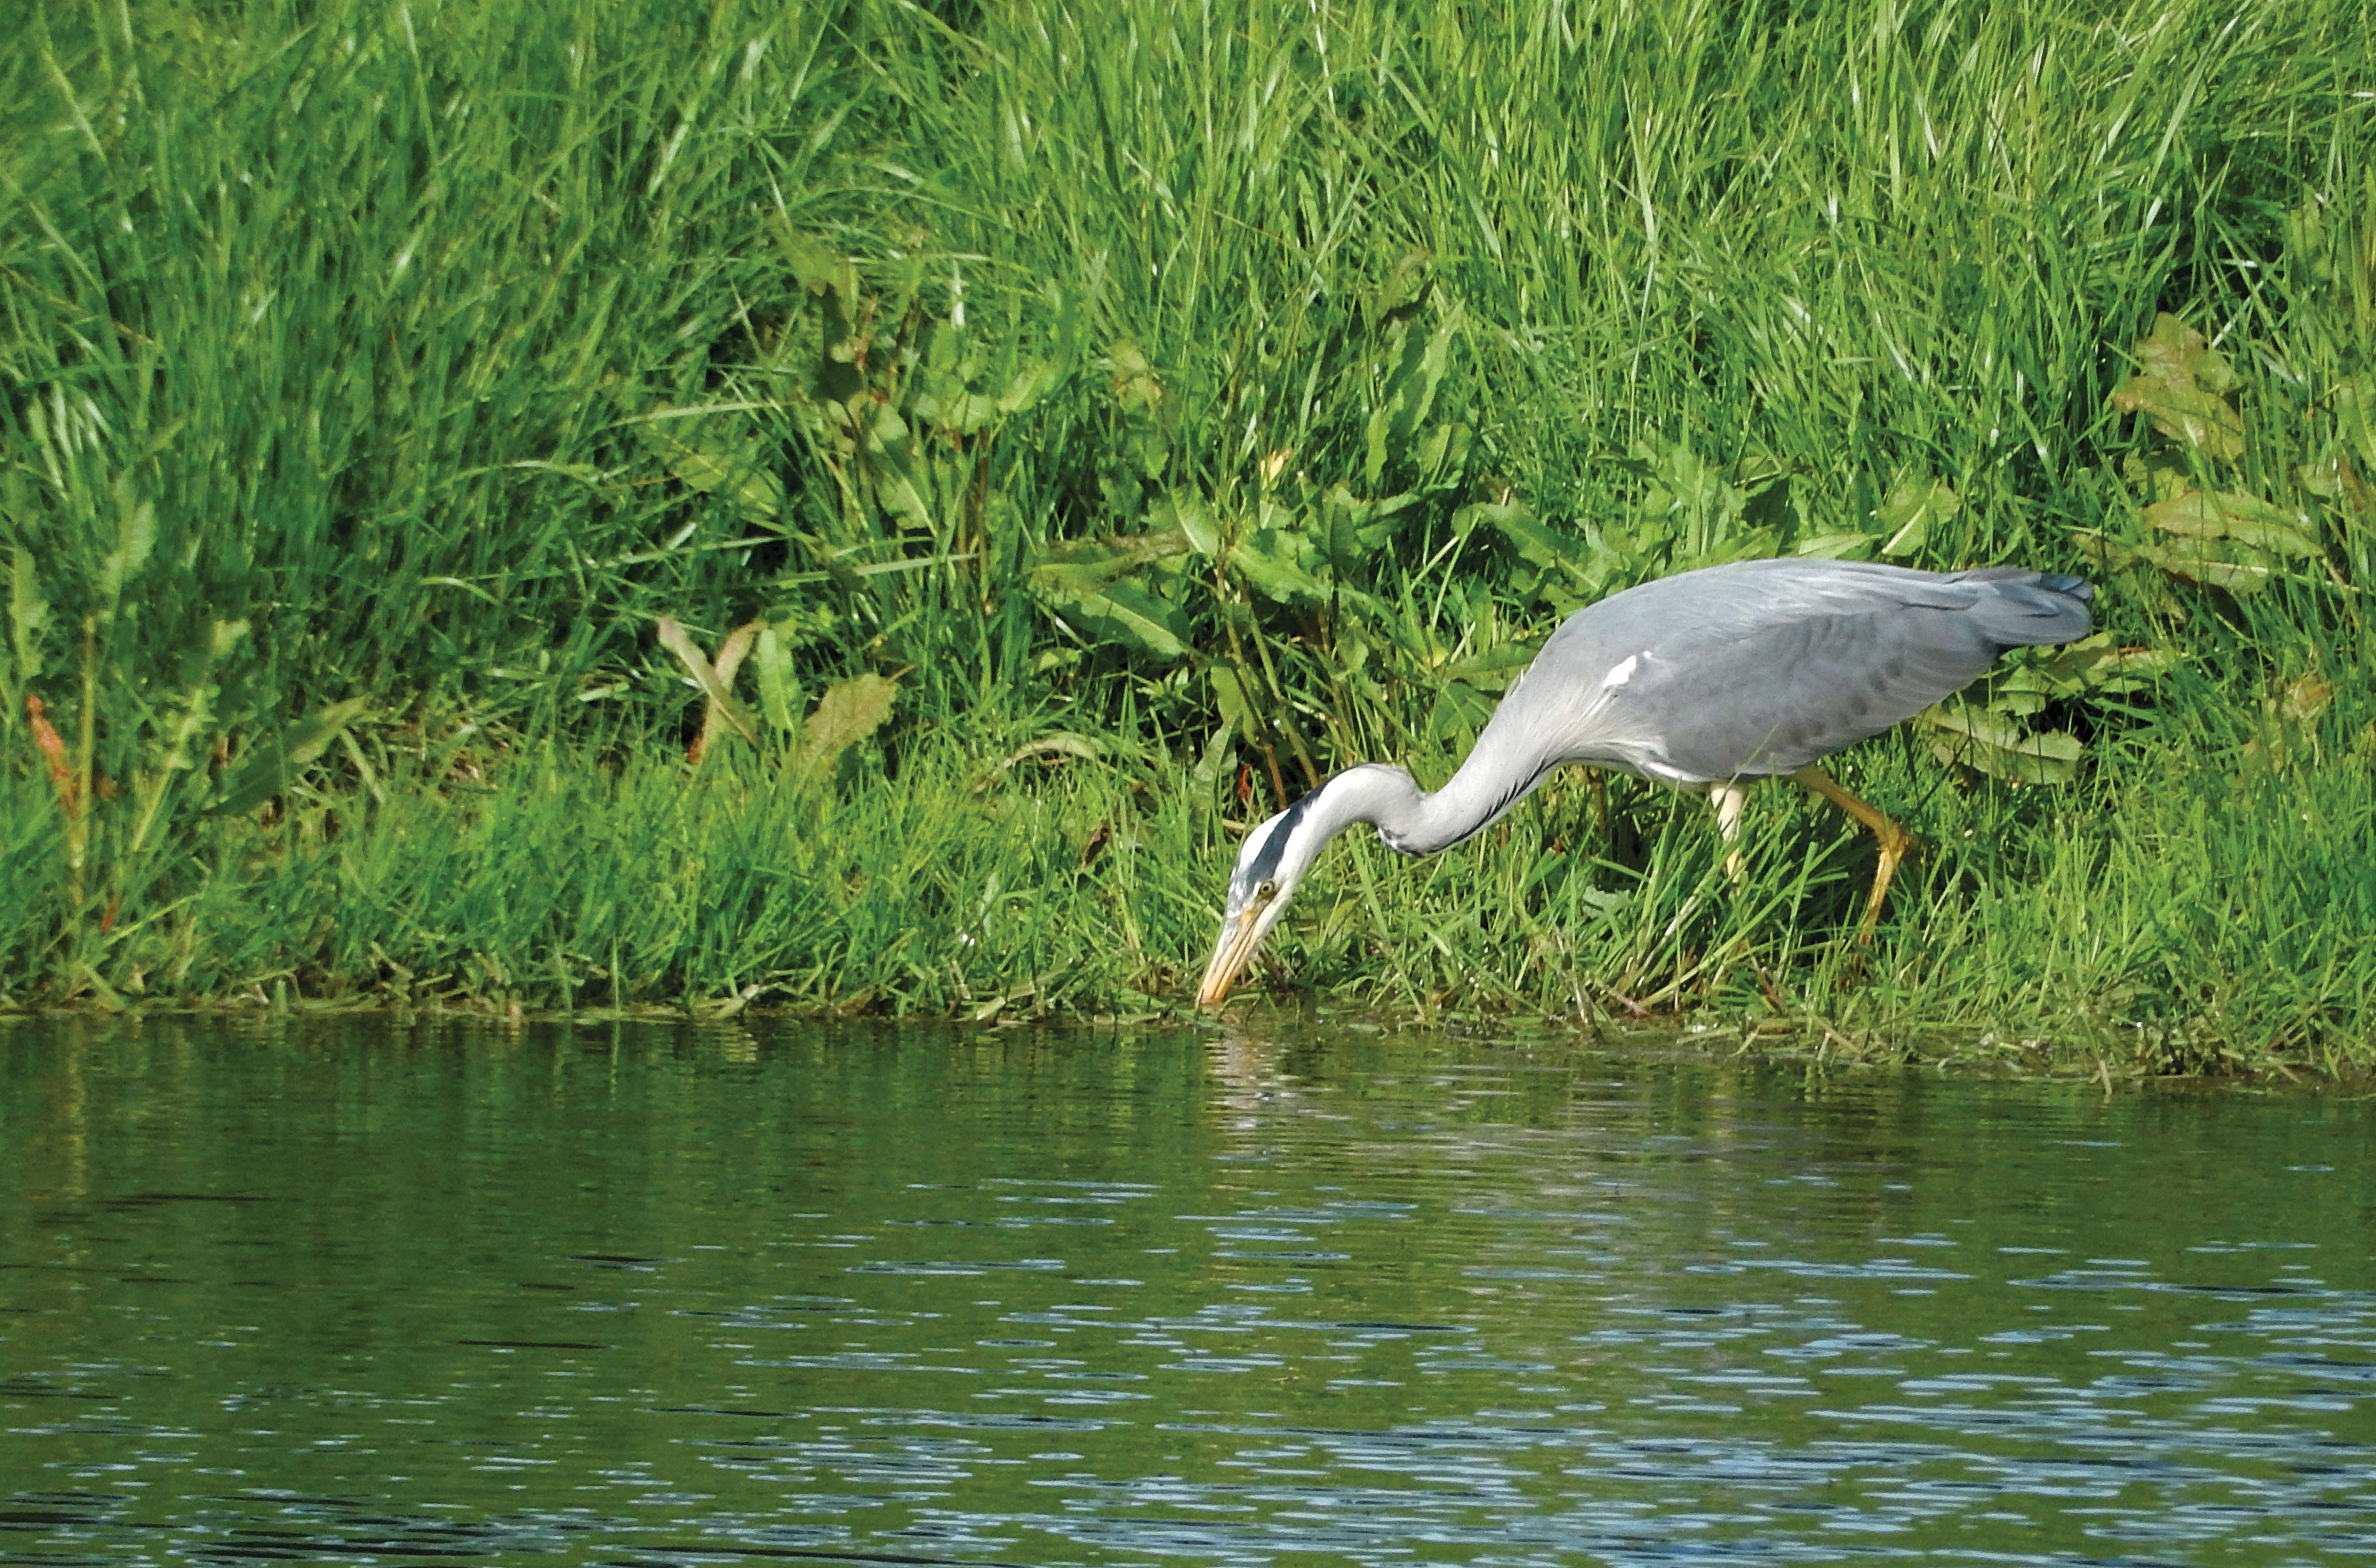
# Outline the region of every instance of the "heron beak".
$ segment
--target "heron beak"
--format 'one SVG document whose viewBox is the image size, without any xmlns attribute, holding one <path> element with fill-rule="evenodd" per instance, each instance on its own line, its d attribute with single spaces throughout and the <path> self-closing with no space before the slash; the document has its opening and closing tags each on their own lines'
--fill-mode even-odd
<svg viewBox="0 0 2376 1568">
<path fill-rule="evenodd" d="M 1259 897 L 1225 920 L 1222 932 L 1202 979 L 1195 1004 L 1199 1009 L 1218 1007 L 1252 956 L 1266 926 L 1262 915 L 1272 900 Z"/>
</svg>

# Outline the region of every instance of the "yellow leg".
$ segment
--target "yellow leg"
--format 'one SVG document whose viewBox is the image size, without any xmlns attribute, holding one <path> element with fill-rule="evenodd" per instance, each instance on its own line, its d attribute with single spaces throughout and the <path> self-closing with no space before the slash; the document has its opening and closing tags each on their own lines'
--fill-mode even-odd
<svg viewBox="0 0 2376 1568">
<path fill-rule="evenodd" d="M 1847 791 L 1819 768 L 1811 766 L 1791 775 L 1795 781 L 1835 805 L 1872 832 L 1879 842 L 1879 861 L 1865 915 L 1859 931 L 1859 941 L 1869 942 L 1888 887 L 1899 862 L 1918 842 L 1914 836 L 1884 814 Z"/>
<path fill-rule="evenodd" d="M 1738 847 L 1741 819 L 1748 796 L 1749 784 L 1740 779 L 1713 783 L 1709 789 L 1709 799 L 1716 812 L 1721 838 L 1730 849 L 1725 860 L 1725 870 L 1729 878 L 1736 884 L 1742 880 L 1745 868 L 1743 853 Z"/>
</svg>

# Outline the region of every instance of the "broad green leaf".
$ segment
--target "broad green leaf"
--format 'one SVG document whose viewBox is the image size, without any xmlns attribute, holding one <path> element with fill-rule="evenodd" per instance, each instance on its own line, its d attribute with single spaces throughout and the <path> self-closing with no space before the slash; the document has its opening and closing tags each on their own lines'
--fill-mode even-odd
<svg viewBox="0 0 2376 1568">
<path fill-rule="evenodd" d="M 1388 547 L 1405 525 L 1405 515 L 1427 503 L 1427 496 L 1418 493 L 1402 493 L 1375 502 L 1356 496 L 1343 484 L 1332 486 L 1322 500 L 1325 536 L 1328 541 L 1329 559 L 1340 565 L 1348 561 L 1373 555 Z M 1477 519 L 1471 517 L 1466 526 L 1472 527 Z M 1465 534 L 1467 528 L 1455 521 Z"/>
<path fill-rule="evenodd" d="M 1134 471 L 1150 482 L 1162 479 L 1169 469 L 1172 452 L 1171 443 L 1162 431 L 1149 422 L 1130 430 L 1122 442 L 1123 454 L 1128 458 Z"/>
<path fill-rule="evenodd" d="M 1030 566 L 1027 580 L 1033 592 L 1044 598 L 1060 600 L 1069 596 L 1100 592 L 1108 584 L 1141 570 L 1151 563 L 1186 552 L 1191 547 L 1187 533 L 1179 529 L 1102 540 L 1093 540 L 1063 541 L 1052 545 Z"/>
<path fill-rule="evenodd" d="M 952 390 L 917 398 L 913 408 L 919 418 L 938 432 L 970 437 L 995 422 L 1004 411 L 996 397 L 958 387 Z"/>
<path fill-rule="evenodd" d="M 1525 506 L 1511 503 L 1479 503 L 1457 509 L 1451 519 L 1455 533 L 1465 536 L 1481 523 L 1496 529 L 1523 559 L 1540 567 L 1554 568 L 1564 563 L 1573 549 L 1571 542 L 1546 526 Z"/>
<path fill-rule="evenodd" d="M 2247 766 L 2263 766 L 2285 772 L 2298 759 L 2317 757 L 2322 748 L 2316 722 L 2318 707 L 2298 714 L 2287 711 L 2286 700 L 2263 700 L 2263 722 L 2258 732 L 2245 742 L 2240 754 Z M 2323 683 L 2310 682 L 2315 687 L 2323 687 Z"/>
<path fill-rule="evenodd" d="M 255 809 L 283 790 L 334 742 L 341 731 L 365 709 L 368 699 L 358 697 L 329 706 L 291 726 L 276 738 L 251 748 L 237 767 L 225 778 L 206 811 L 217 814 L 240 814 Z"/>
<path fill-rule="evenodd" d="M 798 689 L 791 676 L 790 654 L 772 624 L 759 630 L 754 652 L 763 716 L 773 730 L 788 732 L 794 727 L 793 709 Z"/>
<path fill-rule="evenodd" d="M 1112 394 L 1125 410 L 1152 410 L 1161 402 L 1164 391 L 1144 353 L 1129 339 L 1117 339 L 1109 350 Z"/>
<path fill-rule="evenodd" d="M 1874 544 L 1875 535 L 1859 531 L 1834 531 L 1812 536 L 1800 541 L 1793 552 L 1797 556 L 1828 559 L 1863 560 L 1869 557 Z"/>
<path fill-rule="evenodd" d="M 1414 437 L 1425 424 L 1448 368 L 1450 346 L 1461 318 L 1457 309 L 1446 311 L 1435 332 L 1423 340 L 1414 329 L 1416 322 L 1404 322 L 1393 330 L 1399 336 L 1398 351 L 1385 374 L 1378 400 L 1367 421 L 1365 478 L 1372 488 L 1377 487 L 1389 462 L 1398 456 L 1414 455 Z"/>
<path fill-rule="evenodd" d="M 2330 397 L 2340 435 L 2357 456 L 2359 466 L 2355 477 L 2358 493 L 2356 505 L 2362 512 L 2376 510 L 2366 487 L 2376 483 L 2376 378 L 2359 374 L 2336 384 Z"/>
<path fill-rule="evenodd" d="M 152 552 L 156 536 L 154 506 L 149 501 L 135 499 L 127 478 L 120 478 L 114 486 L 119 513 L 118 543 L 102 561 L 99 588 L 104 615 L 111 618 L 115 614 L 125 585 L 138 574 Z"/>
<path fill-rule="evenodd" d="M 2321 547 L 2310 529 L 2316 526 L 2302 514 L 2239 493 L 2193 492 L 2157 503 L 2144 510 L 2144 520 L 2155 528 L 2186 540 L 2227 539 L 2244 545 L 2299 557 L 2316 556 Z"/>
<path fill-rule="evenodd" d="M 2159 313 L 2150 334 L 2134 347 L 2141 366 L 2152 373 L 2173 380 L 2183 378 L 2216 395 L 2237 390 L 2242 383 L 2225 356 L 2210 346 L 2203 334 L 2169 313 Z"/>
<path fill-rule="evenodd" d="M 1436 331 L 1430 337 L 1420 362 L 1415 396 L 1407 397 L 1397 422 L 1397 435 L 1408 443 L 1428 420 L 1448 370 L 1451 344 L 1461 319 L 1458 310 L 1447 310 Z"/>
<path fill-rule="evenodd" d="M 1004 415 L 1017 412 L 1035 405 L 1063 378 L 1062 367 L 1049 361 L 1038 361 L 1017 372 L 1004 390 L 998 393 L 995 399 L 997 410 Z"/>
<path fill-rule="evenodd" d="M 1149 520 L 1159 526 L 1167 525 L 1178 528 L 1194 552 L 1208 558 L 1218 556 L 1221 547 L 1221 536 L 1208 508 L 1201 499 L 1192 494 L 1177 493 L 1167 496 L 1150 511 Z"/>
<path fill-rule="evenodd" d="M 32 554 L 20 544 L 13 552 L 10 600 L 12 643 L 16 664 L 14 683 L 19 689 L 29 685 L 39 676 L 42 665 L 39 648 L 40 635 L 52 618 L 49 604 L 39 589 Z"/>
<path fill-rule="evenodd" d="M 1743 531 L 1738 527 L 1746 510 L 1748 495 L 1732 481 L 1728 467 L 1701 459 L 1687 439 L 1677 439 L 1662 451 L 1637 441 L 1634 462 L 1649 481 L 1641 503 L 1640 546 L 1671 541 L 1676 565 L 1709 564 L 1747 556 L 1770 554 L 1775 547 L 1770 529 Z M 1758 469 L 1760 487 L 1771 483 L 1771 467 L 1760 459 Z"/>
<path fill-rule="evenodd" d="M 1019 747 L 998 763 L 994 772 L 1005 772 L 1027 761 L 1067 757 L 1086 761 L 1102 760 L 1107 754 L 1107 746 L 1095 738 L 1071 732 L 1059 732 L 1034 740 Z"/>
<path fill-rule="evenodd" d="M 1395 410 L 1394 402 L 1389 398 L 1381 400 L 1372 412 L 1366 427 L 1366 457 L 1364 467 L 1364 478 L 1367 485 L 1373 489 L 1379 486 L 1387 464 L 1389 453 L 1387 437 Z"/>
<path fill-rule="evenodd" d="M 1042 597 L 1063 599 L 1101 592 L 1106 586 L 1127 573 L 1135 563 L 1099 540 L 1070 541 L 1034 564 L 1028 576 L 1032 589 Z"/>
<path fill-rule="evenodd" d="M 1778 541 L 1801 536 L 1811 521 L 1805 510 L 1806 502 L 1792 476 L 1785 476 L 1760 482 L 1755 489 L 1742 489 L 1741 520 L 1752 531 Z"/>
<path fill-rule="evenodd" d="M 865 427 L 870 474 L 880 508 L 920 529 L 930 530 L 933 526 L 933 512 L 929 499 L 930 481 L 909 426 L 888 403 L 876 404 L 874 416 Z"/>
<path fill-rule="evenodd" d="M 715 418 L 672 417 L 682 410 L 659 410 L 656 415 L 636 422 L 635 428 L 679 481 L 696 493 L 720 496 L 745 525 L 774 528 L 782 516 L 784 494 L 781 481 L 772 469 L 761 465 L 762 445 L 754 441 L 731 442 L 710 432 Z"/>
<path fill-rule="evenodd" d="M 1447 422 L 1429 428 L 1418 444 L 1415 455 L 1415 465 L 1423 479 L 1433 481 L 1450 470 L 1456 470 L 1464 464 L 1473 443 L 1473 433 L 1465 423 Z"/>
<path fill-rule="evenodd" d="M 749 742 L 757 743 L 756 725 L 731 693 L 728 682 L 671 615 L 660 615 L 656 629 L 659 640 L 680 662 L 710 703 L 709 711 L 719 715 Z"/>
<path fill-rule="evenodd" d="M 898 687 L 897 682 L 871 671 L 828 688 L 806 720 L 799 754 L 801 766 L 814 773 L 829 774 L 844 750 L 873 734 L 888 717 Z"/>
<path fill-rule="evenodd" d="M 2073 545 L 2089 563 L 2100 567 L 2117 569 L 2132 565 L 2136 558 L 2134 551 L 2118 543 L 2099 530 L 2075 528 L 2068 530 Z"/>
<path fill-rule="evenodd" d="M 1322 497 L 1321 508 L 1325 552 L 1333 569 L 1340 571 L 1384 543 L 1383 539 L 1375 537 L 1373 523 L 1377 507 L 1354 496 L 1342 483 L 1331 487 Z"/>
<path fill-rule="evenodd" d="M 1200 793 L 1209 790 L 1218 781 L 1232 754 L 1236 720 L 1226 717 L 1224 722 L 1217 729 L 1191 770 L 1192 782 Z M 1233 683 L 1217 677 L 1216 687 Z"/>
<path fill-rule="evenodd" d="M 2316 675 L 2301 675 L 2285 683 L 2275 695 L 2263 701 L 2263 709 L 2271 718 L 2288 723 L 2306 723 L 2321 716 L 2330 707 L 2336 694 L 2336 686 Z"/>
<path fill-rule="evenodd" d="M 1464 682 L 1453 681 L 1441 685 L 1426 723 L 1425 733 L 1430 742 L 1463 741 L 1481 729 L 1493 711 L 1496 703 L 1491 695 Z"/>
<path fill-rule="evenodd" d="M 922 327 L 916 350 L 926 381 L 941 391 L 962 390 L 966 380 L 978 366 L 978 356 L 968 352 L 968 334 L 962 326 L 942 320 Z"/>
<path fill-rule="evenodd" d="M 2066 784 L 2073 780 L 2084 748 L 2076 738 L 2060 731 L 2028 732 L 2001 715 L 1965 704 L 1939 704 L 1919 716 L 1922 721 L 1942 733 L 1930 737 L 1930 749 L 1943 761 L 1965 766 L 1990 776 L 2016 783 Z"/>
<path fill-rule="evenodd" d="M 1164 659 L 1179 659 L 1187 653 L 1192 634 L 1184 612 L 1134 581 L 1119 580 L 1099 590 L 1057 599 L 1055 608 L 1088 636 Z"/>
<path fill-rule="evenodd" d="M 2058 650 L 2033 667 L 2075 692 L 2125 693 L 2148 687 L 2155 677 L 2176 665 L 2176 656 L 2165 649 L 2129 646 L 2114 646 L 2110 633 L 2099 633 Z"/>
<path fill-rule="evenodd" d="M 1539 648 L 1527 643 L 1505 643 L 1444 667 L 1437 674 L 1438 679 L 1459 682 L 1480 692 L 1500 693 L 1506 691 L 1531 664 Z"/>
<path fill-rule="evenodd" d="M 778 216 L 770 223 L 778 252 L 796 280 L 811 291 L 836 288 L 855 282 L 845 258 L 819 239 L 793 231 Z"/>
<path fill-rule="evenodd" d="M 1644 496 L 1644 510 L 1656 514 L 1682 513 L 1699 516 L 1724 511 L 1729 486 L 1721 468 L 1703 461 L 1686 440 L 1677 440 L 1661 450 L 1637 442 L 1634 452 L 1651 482 Z"/>
<path fill-rule="evenodd" d="M 2224 398 L 2240 383 L 2227 361 L 2198 332 L 2166 313 L 2157 317 L 2154 332 L 2135 346 L 2140 372 L 2112 395 L 2112 405 L 2125 411 L 2144 412 L 2157 430 L 2216 459 L 2234 462 L 2246 448 L 2242 417 Z"/>
<path fill-rule="evenodd" d="M 1208 675 L 1215 709 L 1222 718 L 1225 728 L 1243 732 L 1249 730 L 1248 695 L 1250 687 L 1241 671 L 1235 665 L 1225 660 L 1217 660 L 1209 667 Z"/>
<path fill-rule="evenodd" d="M 1309 570 L 1302 560 L 1309 544 L 1301 535 L 1275 526 L 1253 529 L 1232 552 L 1229 562 L 1256 591 L 1278 603 L 1310 606 L 1326 602 L 1332 593 L 1329 586 Z"/>
<path fill-rule="evenodd" d="M 1372 304 L 1373 317 L 1382 321 L 1407 311 L 1423 301 L 1432 286 L 1432 256 L 1428 252 L 1416 250 L 1402 255 L 1378 291 Z"/>
<path fill-rule="evenodd" d="M 2239 595 L 2259 591 L 2274 578 L 2278 569 L 2275 559 L 2262 550 L 2224 540 L 2202 540 L 2169 545 L 2148 543 L 2136 546 L 2135 553 L 2171 576 L 2192 583 L 2213 586 Z"/>
<path fill-rule="evenodd" d="M 1954 519 L 1962 510 L 1962 502 L 1946 481 L 1910 477 L 1895 485 L 1875 515 L 1888 537 L 1880 551 L 1886 557 L 1902 557 L 1919 552 L 1927 542 L 1931 527 Z"/>
</svg>

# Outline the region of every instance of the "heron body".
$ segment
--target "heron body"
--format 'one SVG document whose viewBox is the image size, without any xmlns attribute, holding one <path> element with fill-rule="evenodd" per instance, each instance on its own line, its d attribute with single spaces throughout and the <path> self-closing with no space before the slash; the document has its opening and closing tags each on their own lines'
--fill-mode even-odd
<svg viewBox="0 0 2376 1568">
<path fill-rule="evenodd" d="M 1424 792 L 1401 766 L 1364 763 L 1339 773 L 1248 835 L 1230 880 L 1221 936 L 1198 991 L 1200 1006 L 1221 1002 L 1324 846 L 1353 823 L 1371 823 L 1389 848 L 1415 856 L 1452 847 L 1500 819 L 1558 766 L 1576 762 L 1712 796 L 1725 837 L 1735 837 L 1747 781 L 1790 775 L 1850 813 L 1877 835 L 1883 851 L 1863 928 L 1868 932 L 1911 835 L 1822 774 L 1819 760 L 1889 728 L 1968 684 L 2011 647 L 2071 642 L 2090 631 L 2092 588 L 2078 578 L 2007 566 L 1943 574 L 1854 561 L 1751 560 L 1687 572 L 1624 590 L 1569 616 L 1503 698 L 1467 757 L 1440 790 Z"/>
</svg>

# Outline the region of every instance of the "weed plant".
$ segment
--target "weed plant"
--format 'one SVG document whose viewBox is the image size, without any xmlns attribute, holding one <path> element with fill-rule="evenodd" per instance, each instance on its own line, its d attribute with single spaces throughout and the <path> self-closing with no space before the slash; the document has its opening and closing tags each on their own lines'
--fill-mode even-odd
<svg viewBox="0 0 2376 1568">
<path fill-rule="evenodd" d="M 1558 617 L 1608 592 L 1690 565 L 1777 552 L 2077 570 L 2099 584 L 2100 643 L 2022 662 L 1958 708 L 1842 758 L 1846 780 L 1925 837 L 1870 950 L 1847 940 L 1870 857 L 1847 825 L 1777 788 L 1753 806 L 1750 881 L 1724 882 L 1703 807 L 1619 778 L 1600 800 L 1574 775 L 1466 849 L 1418 865 L 1341 847 L 1301 897 L 1269 973 L 1296 994 L 1404 1016 L 1495 1009 L 1586 1018 L 1688 1010 L 1864 1051 L 1939 1024 L 2019 1053 L 2178 1068 L 2367 1063 L 2376 961 L 2376 694 L 2362 623 L 2376 572 L 2376 9 L 2356 2 L 1576 6 L 901 5 L 113 4 L 19 8 L 0 73 L 0 540 L 10 584 L 0 671 L 0 996 L 16 1004 L 235 996 L 1134 1016 L 1183 1004 L 1238 828 L 1348 761 L 1391 755 L 1440 780 Z"/>
</svg>

